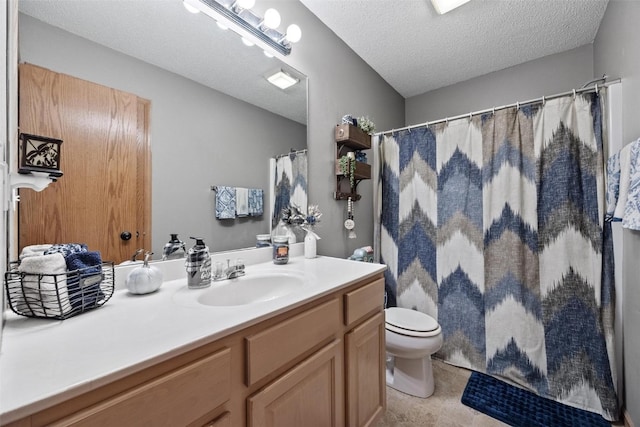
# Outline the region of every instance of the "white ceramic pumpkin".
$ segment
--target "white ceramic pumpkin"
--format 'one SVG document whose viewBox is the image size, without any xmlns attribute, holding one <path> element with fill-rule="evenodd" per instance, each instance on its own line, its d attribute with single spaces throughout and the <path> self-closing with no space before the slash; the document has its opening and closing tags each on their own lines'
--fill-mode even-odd
<svg viewBox="0 0 640 427">
<path fill-rule="evenodd" d="M 153 253 L 147 252 L 145 255 L 145 259 L 143 265 L 132 270 L 128 275 L 125 282 L 127 289 L 134 294 L 146 294 L 154 292 L 158 290 L 162 284 L 163 278 L 161 271 L 156 267 L 149 265 L 148 261 L 149 257 Z"/>
</svg>

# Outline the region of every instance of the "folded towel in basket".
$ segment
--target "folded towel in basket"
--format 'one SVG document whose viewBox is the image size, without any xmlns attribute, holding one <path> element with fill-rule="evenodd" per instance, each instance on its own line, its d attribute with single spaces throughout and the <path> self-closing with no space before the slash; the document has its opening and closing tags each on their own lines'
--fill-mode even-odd
<svg viewBox="0 0 640 427">
<path fill-rule="evenodd" d="M 72 254 L 80 252 L 86 252 L 88 249 L 86 244 L 68 243 L 63 244 L 55 244 L 53 245 L 45 251 L 45 254 L 61 253 L 65 258 Z"/>
<path fill-rule="evenodd" d="M 71 311 L 72 307 L 69 301 L 66 272 L 67 268 L 64 256 L 59 253 L 45 255 L 33 255 L 22 259 L 18 269 L 21 273 L 26 273 L 22 279 L 22 294 L 16 297 L 16 307 L 18 311 L 38 316 L 61 316 Z"/>
<path fill-rule="evenodd" d="M 50 244 L 42 244 L 40 245 L 33 245 L 25 246 L 22 250 L 19 256 L 19 259 L 23 259 L 32 256 L 39 256 L 44 255 L 47 250 L 53 246 Z"/>
<path fill-rule="evenodd" d="M 96 251 L 73 252 L 65 258 L 67 269 L 71 272 L 76 270 L 79 272 L 69 274 L 67 284 L 70 302 L 74 309 L 79 308 L 86 309 L 94 306 L 105 297 L 101 289 L 102 275 L 102 261 L 100 252 Z"/>
</svg>

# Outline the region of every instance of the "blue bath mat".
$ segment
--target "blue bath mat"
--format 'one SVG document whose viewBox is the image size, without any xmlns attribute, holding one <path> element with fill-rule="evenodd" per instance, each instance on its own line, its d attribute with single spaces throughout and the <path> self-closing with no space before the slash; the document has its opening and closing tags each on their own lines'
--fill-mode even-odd
<svg viewBox="0 0 640 427">
<path fill-rule="evenodd" d="M 594 413 L 574 408 L 539 396 L 533 393 L 511 385 L 485 374 L 472 372 L 461 399 L 462 403 L 496 419 L 515 427 L 555 427 L 572 426 L 609 427 L 612 425 L 599 415 Z"/>
</svg>

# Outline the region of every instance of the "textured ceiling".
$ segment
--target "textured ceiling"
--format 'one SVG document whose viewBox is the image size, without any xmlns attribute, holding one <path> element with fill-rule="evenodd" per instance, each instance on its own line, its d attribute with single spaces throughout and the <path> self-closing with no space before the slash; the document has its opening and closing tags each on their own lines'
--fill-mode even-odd
<svg viewBox="0 0 640 427">
<path fill-rule="evenodd" d="M 538 58 L 592 43 L 606 8 L 608 0 L 474 0 L 444 15 L 436 15 L 430 0 L 300 0 L 310 10 L 404 97 L 409 97 Z"/>
<path fill-rule="evenodd" d="M 608 0 L 474 0 L 445 15 L 437 15 L 429 0 L 299 0 L 404 97 L 409 97 L 534 59 L 593 43 Z M 302 123 L 306 123 L 306 84 L 281 92 L 266 82 L 264 75 L 278 67 L 279 61 L 267 58 L 256 48 L 246 49 L 234 33 L 220 31 L 208 16 L 187 14 L 179 0 L 19 0 L 20 11 L 38 19 L 191 79 Z M 272 2 L 286 16 L 287 3 L 296 0 L 258 0 L 256 8 L 265 9 Z"/>
<path fill-rule="evenodd" d="M 306 84 L 300 84 L 283 91 L 268 83 L 264 76 L 282 67 L 292 74 L 298 74 L 275 58 L 268 58 L 258 49 L 243 46 L 239 37 L 230 31 L 221 31 L 211 18 L 201 13 L 196 15 L 187 12 L 180 0 L 19 0 L 19 10 L 23 13 L 80 36 L 175 73 L 298 122 L 306 124 Z"/>
</svg>

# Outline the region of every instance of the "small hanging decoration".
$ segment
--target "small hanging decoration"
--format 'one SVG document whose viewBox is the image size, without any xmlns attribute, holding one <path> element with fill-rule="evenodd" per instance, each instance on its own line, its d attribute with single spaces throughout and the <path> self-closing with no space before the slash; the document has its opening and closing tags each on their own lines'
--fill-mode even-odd
<svg viewBox="0 0 640 427">
<path fill-rule="evenodd" d="M 347 203 L 347 218 L 344 223 L 344 227 L 348 230 L 348 239 L 356 239 L 356 234 L 354 229 L 355 227 L 355 223 L 353 215 L 353 202 L 350 196 Z"/>
</svg>

